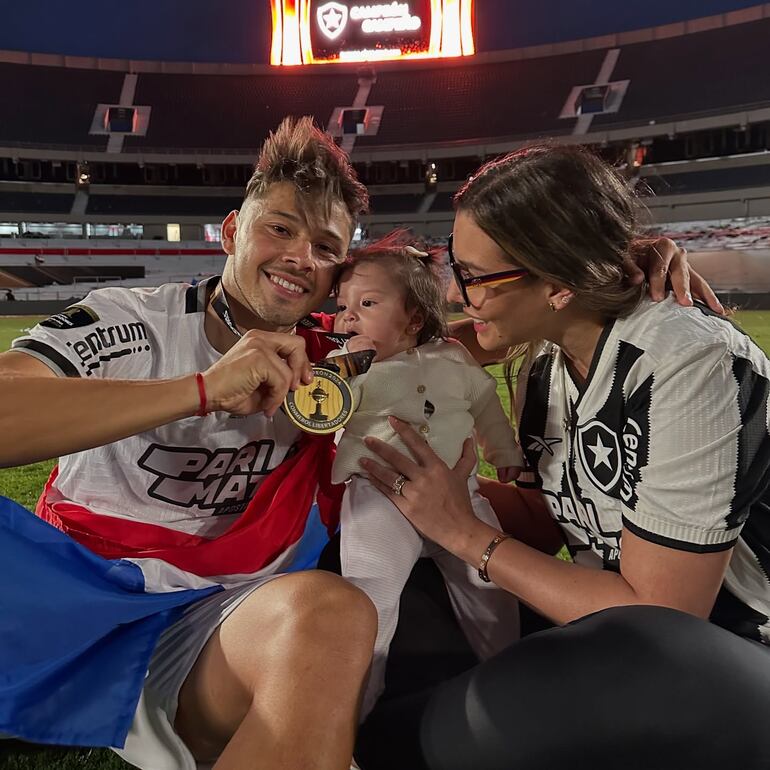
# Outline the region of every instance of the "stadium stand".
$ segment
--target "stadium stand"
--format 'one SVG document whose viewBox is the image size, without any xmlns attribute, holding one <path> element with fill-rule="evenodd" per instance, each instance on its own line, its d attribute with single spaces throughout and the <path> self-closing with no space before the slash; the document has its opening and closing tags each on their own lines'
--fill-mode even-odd
<svg viewBox="0 0 770 770">
<path fill-rule="evenodd" d="M 75 194 L 57 193 L 15 192 L 0 191 L 0 213 L 18 213 L 29 212 L 58 214 L 63 213 L 69 213 Z"/>
<path fill-rule="evenodd" d="M 328 122 L 334 105 L 350 105 L 354 100 L 357 86 L 355 77 L 330 74 L 208 75 L 150 73 L 139 75 L 134 102 L 141 105 L 151 105 L 152 113 L 146 136 L 127 136 L 126 151 L 154 148 L 173 148 L 250 149 L 257 148 L 270 130 L 274 129 L 285 116 L 307 114 L 315 116 L 318 123 L 324 125 Z"/>
<path fill-rule="evenodd" d="M 517 137 L 547 133 L 553 135 L 568 133 L 572 130 L 572 122 L 558 120 L 565 97 L 574 85 L 593 82 L 600 69 L 604 55 L 604 51 L 591 51 L 562 56 L 484 64 L 440 67 L 411 71 L 390 71 L 379 73 L 368 100 L 373 105 L 386 105 L 378 135 L 360 137 L 355 146 L 362 148 L 409 143 L 434 143 L 467 141 L 474 138 Z M 426 109 L 426 94 L 430 94 L 430 109 Z"/>
<path fill-rule="evenodd" d="M 257 147 L 285 115 L 309 114 L 327 128 L 335 110 L 355 104 L 383 108 L 377 134 L 339 137 L 371 193 L 371 216 L 363 221 L 364 232 L 373 237 L 403 224 L 430 238 L 443 238 L 451 227 L 453 192 L 482 161 L 537 137 L 571 141 L 582 126 L 574 117 L 560 117 L 574 88 L 595 83 L 601 71 L 609 71 L 609 81 L 629 81 L 618 113 L 591 116 L 584 139 L 652 194 L 648 203 L 656 222 L 669 222 L 770 216 L 770 166 L 763 155 L 770 149 L 770 72 L 764 64 L 770 32 L 770 11 L 730 20 L 713 17 L 686 29 L 660 28 L 531 50 L 482 53 L 474 59 L 309 69 L 180 65 L 119 61 L 77 60 L 78 66 L 47 66 L 51 60 L 32 56 L 25 65 L 11 52 L 0 68 L 0 85 L 9 104 L 24 104 L 24 110 L 6 110 L 0 125 L 0 230 L 17 242 L 34 237 L 81 239 L 81 235 L 161 241 L 172 238 L 191 243 L 217 239 L 217 224 L 229 210 L 239 207 Z M 97 104 L 117 104 L 123 91 L 137 107 L 150 108 L 145 136 L 123 136 L 108 149 L 107 136 L 89 136 Z M 208 255 L 136 256 L 146 263 L 145 280 L 188 278 L 216 270 Z M 98 254 L 88 264 L 103 278 Z M 74 188 L 86 162 L 87 183 Z M 17 266 L 33 264 L 27 254 Z"/>
<path fill-rule="evenodd" d="M 32 286 L 69 285 L 73 283 L 99 279 L 103 281 L 108 280 L 135 279 L 144 277 L 146 269 L 142 266 L 106 266 L 97 268 L 70 266 L 27 266 L 14 265 L 2 267 L 2 272 L 7 276 L 11 276 L 17 279 L 17 286 Z"/>
<path fill-rule="evenodd" d="M 378 69 L 366 103 L 385 107 L 377 135 L 356 137 L 356 151 L 396 146 L 452 143 L 571 134 L 576 121 L 558 118 L 572 87 L 594 83 L 608 51 L 598 49 L 533 58 Z M 139 73 L 133 103 L 152 108 L 146 136 L 126 136 L 124 153 L 154 150 L 176 153 L 194 150 L 211 153 L 254 150 L 286 114 L 312 114 L 320 124 L 327 125 L 335 106 L 351 106 L 358 87 L 355 71 L 337 72 L 257 72 L 253 74 Z M 593 129 L 606 129 L 770 105 L 770 70 L 765 66 L 766 42 L 770 37 L 770 18 L 696 33 L 622 46 L 610 79 L 631 81 L 619 113 L 594 116 Z M 0 84 L 9 103 L 25 103 L 24 111 L 9 111 L 0 125 L 0 144 L 105 145 L 106 137 L 88 135 L 96 103 L 117 101 L 124 73 L 109 71 L 0 63 Z M 36 100 L 24 100 L 27 93 L 36 93 Z"/>
<path fill-rule="evenodd" d="M 594 120 L 594 128 L 636 124 L 651 119 L 662 122 L 677 118 L 770 105 L 770 69 L 767 65 L 767 48 L 770 37 L 770 18 L 747 23 L 672 38 L 623 46 L 611 79 L 631 81 L 619 114 L 598 115 Z"/>
<path fill-rule="evenodd" d="M 0 63 L 0 91 L 5 106 L 0 124 L 0 144 L 8 146 L 60 145 L 106 147 L 108 137 L 88 135 L 97 104 L 118 102 L 124 77 L 122 72 L 47 66 L 34 66 L 10 63 Z"/>
<path fill-rule="evenodd" d="M 403 194 L 376 194 L 371 196 L 370 201 L 370 208 L 373 215 L 383 214 L 404 213 L 411 213 L 416 212 L 425 195 L 418 193 L 405 193 Z"/>
<path fill-rule="evenodd" d="M 755 187 L 770 187 L 770 164 L 760 165 L 679 173 L 663 174 L 652 176 L 645 176 L 644 181 L 655 195 L 663 195 L 682 194 Z"/>
<path fill-rule="evenodd" d="M 430 208 L 430 212 L 445 212 L 452 211 L 452 200 L 454 195 L 454 191 L 450 192 L 442 191 L 437 194 Z"/>
<path fill-rule="evenodd" d="M 86 214 L 125 216 L 143 215 L 152 216 L 210 216 L 214 221 L 221 218 L 231 210 L 239 208 L 242 201 L 242 196 L 229 197 L 201 196 L 180 196 L 146 195 L 117 195 L 100 194 L 89 196 Z"/>
</svg>

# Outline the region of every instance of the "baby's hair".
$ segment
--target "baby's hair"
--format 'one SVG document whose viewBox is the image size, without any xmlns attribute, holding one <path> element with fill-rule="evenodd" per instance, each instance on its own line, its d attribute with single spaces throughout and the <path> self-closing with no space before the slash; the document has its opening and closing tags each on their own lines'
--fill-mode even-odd
<svg viewBox="0 0 770 770">
<path fill-rule="evenodd" d="M 355 265 L 369 263 L 392 266 L 391 274 L 404 289 L 406 310 L 421 312 L 423 318 L 423 325 L 417 337 L 417 345 L 423 344 L 434 338 L 447 338 L 445 286 L 442 277 L 442 249 L 425 249 L 413 240 L 407 230 L 399 229 L 374 242 L 350 251 L 335 280 L 334 295 L 338 295 L 340 279 Z"/>
</svg>

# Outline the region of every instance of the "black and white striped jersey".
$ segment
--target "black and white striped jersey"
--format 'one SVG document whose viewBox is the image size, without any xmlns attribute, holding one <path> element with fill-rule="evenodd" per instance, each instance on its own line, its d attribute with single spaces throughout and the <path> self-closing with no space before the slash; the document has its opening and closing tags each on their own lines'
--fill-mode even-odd
<svg viewBox="0 0 770 770">
<path fill-rule="evenodd" d="M 601 337 L 585 383 L 576 383 L 569 374 L 561 349 L 548 342 L 524 363 L 517 386 L 519 432 L 527 466 L 518 483 L 541 489 L 556 520 L 561 524 L 576 562 L 619 571 L 623 526 L 641 538 L 672 548 L 700 553 L 735 548 L 711 619 L 742 635 L 770 644 L 770 362 L 758 346 L 732 323 L 701 308 L 682 308 L 670 297 L 662 303 L 644 302 L 631 316 L 609 323 Z"/>
</svg>

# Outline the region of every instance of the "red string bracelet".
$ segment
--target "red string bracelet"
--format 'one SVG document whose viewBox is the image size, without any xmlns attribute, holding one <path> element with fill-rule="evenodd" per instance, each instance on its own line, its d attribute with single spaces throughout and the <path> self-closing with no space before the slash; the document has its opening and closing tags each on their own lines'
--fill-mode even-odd
<svg viewBox="0 0 770 770">
<path fill-rule="evenodd" d="M 203 374 L 200 372 L 196 372 L 195 377 L 198 389 L 199 397 L 199 409 L 196 413 L 197 416 L 205 416 L 209 413 L 207 409 L 207 398 Z"/>
</svg>

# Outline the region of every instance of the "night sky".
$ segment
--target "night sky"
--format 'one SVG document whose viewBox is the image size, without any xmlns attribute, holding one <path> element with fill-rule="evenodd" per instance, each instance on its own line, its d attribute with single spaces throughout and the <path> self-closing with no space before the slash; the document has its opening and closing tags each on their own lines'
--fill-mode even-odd
<svg viewBox="0 0 770 770">
<path fill-rule="evenodd" d="M 270 37 L 270 5 L 268 0 L 80 0 L 68 3 L 61 0 L 0 0 L 0 49 L 75 55 L 158 60 L 251 63 L 267 63 Z M 477 47 L 481 52 L 576 39 L 685 20 L 758 5 L 755 0 L 546 0 L 477 0 Z"/>
</svg>

